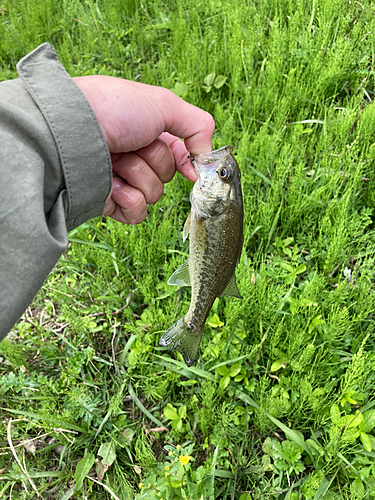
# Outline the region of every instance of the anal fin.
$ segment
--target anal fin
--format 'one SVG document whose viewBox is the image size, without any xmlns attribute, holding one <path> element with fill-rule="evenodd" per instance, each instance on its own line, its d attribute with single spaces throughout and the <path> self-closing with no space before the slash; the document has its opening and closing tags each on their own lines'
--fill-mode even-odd
<svg viewBox="0 0 375 500">
<path fill-rule="evenodd" d="M 233 275 L 233 276 L 226 287 L 221 295 L 222 296 L 230 296 L 235 297 L 240 299 L 244 299 L 243 298 L 238 289 L 236 282 L 235 275 Z"/>
</svg>

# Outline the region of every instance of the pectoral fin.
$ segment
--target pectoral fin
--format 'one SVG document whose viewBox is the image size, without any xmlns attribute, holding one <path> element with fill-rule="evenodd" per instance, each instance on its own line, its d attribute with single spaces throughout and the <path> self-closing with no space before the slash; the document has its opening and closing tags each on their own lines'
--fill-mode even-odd
<svg viewBox="0 0 375 500">
<path fill-rule="evenodd" d="M 191 286 L 190 282 L 189 269 L 189 259 L 187 259 L 170 277 L 168 281 L 169 286 L 170 285 L 181 286 Z"/>
<path fill-rule="evenodd" d="M 189 234 L 190 228 L 191 216 L 191 212 L 190 212 L 185 222 L 183 230 L 183 241 L 184 243 Z"/>
<path fill-rule="evenodd" d="M 224 296 L 230 296 L 235 297 L 241 299 L 243 299 L 238 289 L 235 278 L 235 275 L 233 275 L 233 276 L 221 295 Z"/>
</svg>

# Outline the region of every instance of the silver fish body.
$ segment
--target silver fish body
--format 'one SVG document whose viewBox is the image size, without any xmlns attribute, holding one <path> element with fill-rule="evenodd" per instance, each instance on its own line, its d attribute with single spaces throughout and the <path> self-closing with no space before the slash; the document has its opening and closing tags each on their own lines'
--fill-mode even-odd
<svg viewBox="0 0 375 500">
<path fill-rule="evenodd" d="M 187 364 L 191 365 L 196 359 L 206 320 L 214 301 L 218 296 L 227 295 L 242 298 L 235 283 L 235 268 L 240 258 L 243 241 L 243 207 L 239 168 L 229 146 L 205 154 L 201 154 L 192 158 L 198 178 L 190 194 L 191 211 L 184 227 L 183 238 L 190 237 L 189 258 L 169 279 L 168 284 L 180 286 L 191 286 L 192 290 L 189 311 L 166 331 L 159 341 L 159 346 L 168 346 L 181 352 Z"/>
</svg>

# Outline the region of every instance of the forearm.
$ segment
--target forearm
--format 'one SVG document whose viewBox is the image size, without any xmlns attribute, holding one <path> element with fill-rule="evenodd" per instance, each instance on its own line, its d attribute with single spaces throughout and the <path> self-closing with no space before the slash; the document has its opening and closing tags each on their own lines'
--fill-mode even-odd
<svg viewBox="0 0 375 500">
<path fill-rule="evenodd" d="M 111 185 L 111 160 L 100 127 L 86 99 L 58 61 L 55 53 L 49 45 L 44 44 L 23 59 L 17 66 L 20 79 L 0 83 L 0 340 L 4 337 L 30 303 L 68 244 L 67 231 L 93 217 L 102 214 Z"/>
</svg>

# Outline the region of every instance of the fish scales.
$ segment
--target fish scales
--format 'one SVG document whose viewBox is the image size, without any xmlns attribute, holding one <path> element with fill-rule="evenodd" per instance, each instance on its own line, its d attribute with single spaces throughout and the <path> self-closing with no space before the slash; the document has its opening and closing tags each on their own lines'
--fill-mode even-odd
<svg viewBox="0 0 375 500">
<path fill-rule="evenodd" d="M 196 236 L 192 238 L 190 250 L 193 257 L 189 263 L 193 266 L 192 274 L 199 279 L 192 281 L 192 290 L 191 303 L 188 314 L 204 322 L 209 312 L 216 297 L 220 296 L 228 283 L 227 274 L 222 273 L 223 268 L 230 265 L 234 269 L 237 259 L 233 251 L 233 242 L 236 238 L 238 233 L 238 227 L 236 227 L 235 220 L 231 213 L 225 213 L 225 215 L 218 217 L 214 224 L 209 221 L 196 222 L 196 230 L 190 231 Z M 202 240 L 206 240 L 209 244 L 202 243 Z"/>
<path fill-rule="evenodd" d="M 158 343 L 162 346 L 168 346 L 181 352 L 187 364 L 192 364 L 196 358 L 206 319 L 216 297 L 223 295 L 231 295 L 242 299 L 235 282 L 235 269 L 240 257 L 243 240 L 243 210 L 239 168 L 228 146 L 194 158 L 194 165 L 199 177 L 190 195 L 192 209 L 184 228 L 184 240 L 188 233 L 190 237 L 189 258 L 171 277 L 167 283 L 174 285 L 190 285 L 192 289 L 190 306 L 188 312 L 166 331 Z"/>
</svg>

